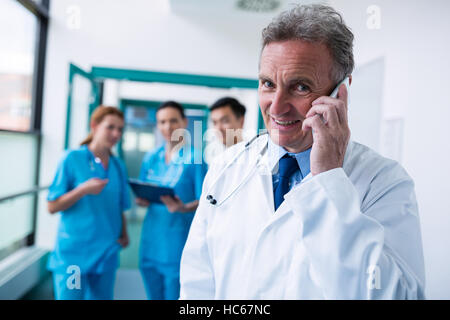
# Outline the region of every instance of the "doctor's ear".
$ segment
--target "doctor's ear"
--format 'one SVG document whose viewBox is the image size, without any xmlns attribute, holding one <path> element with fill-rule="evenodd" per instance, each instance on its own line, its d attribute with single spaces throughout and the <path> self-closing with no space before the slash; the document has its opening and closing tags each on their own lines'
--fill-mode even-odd
<svg viewBox="0 0 450 320">
<path fill-rule="evenodd" d="M 349 78 L 349 86 L 351 86 L 352 82 L 352 75 L 350 75 Z"/>
</svg>

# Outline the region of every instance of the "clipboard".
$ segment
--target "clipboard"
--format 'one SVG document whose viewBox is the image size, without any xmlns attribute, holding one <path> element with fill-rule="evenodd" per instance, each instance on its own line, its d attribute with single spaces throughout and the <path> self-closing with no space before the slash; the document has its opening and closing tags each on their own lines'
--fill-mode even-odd
<svg viewBox="0 0 450 320">
<path fill-rule="evenodd" d="M 136 179 L 131 179 L 131 177 L 128 181 L 130 186 L 137 197 L 145 199 L 153 203 L 162 203 L 160 196 L 166 195 L 175 196 L 174 189 L 166 187 L 162 187 L 155 184 L 144 182 L 140 180 Z"/>
</svg>

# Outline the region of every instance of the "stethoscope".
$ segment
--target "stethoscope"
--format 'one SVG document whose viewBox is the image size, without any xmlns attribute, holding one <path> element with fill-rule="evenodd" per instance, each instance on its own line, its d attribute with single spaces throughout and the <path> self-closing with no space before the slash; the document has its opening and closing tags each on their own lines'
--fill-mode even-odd
<svg viewBox="0 0 450 320">
<path fill-rule="evenodd" d="M 221 205 L 233 195 L 251 176 L 256 169 L 256 167 L 259 161 L 264 154 L 268 148 L 264 148 L 260 153 L 258 158 L 253 169 L 249 171 L 249 173 L 241 181 L 237 187 L 233 189 L 233 191 L 221 201 L 219 203 L 215 197 L 209 192 L 207 192 L 206 200 L 210 201 L 210 204 L 217 207 Z M 243 153 L 247 151 L 253 142 L 261 136 L 268 134 L 268 131 L 264 131 L 259 133 L 245 144 L 244 148 L 234 156 L 232 160 L 230 160 L 222 170 L 209 188 L 211 190 L 217 185 L 219 181 L 225 173 L 225 172 Z"/>
<path fill-rule="evenodd" d="M 107 175 L 103 178 L 105 179 L 109 178 L 109 174 L 112 168 L 109 166 L 114 165 L 119 173 L 122 182 L 123 180 L 123 174 L 118 163 L 117 162 L 118 160 L 111 154 L 109 158 L 111 160 L 109 165 L 107 169 L 102 168 L 106 174 Z M 90 170 L 93 174 L 96 170 L 95 164 L 99 165 L 100 163 L 101 165 L 101 160 L 100 158 L 95 156 L 91 153 L 89 156 L 89 164 Z"/>
<path fill-rule="evenodd" d="M 89 160 L 90 169 L 93 173 L 95 170 L 94 161 L 96 164 L 100 164 L 101 163 L 101 159 L 98 157 L 94 157 L 94 158 L 93 160 L 91 156 Z"/>
</svg>

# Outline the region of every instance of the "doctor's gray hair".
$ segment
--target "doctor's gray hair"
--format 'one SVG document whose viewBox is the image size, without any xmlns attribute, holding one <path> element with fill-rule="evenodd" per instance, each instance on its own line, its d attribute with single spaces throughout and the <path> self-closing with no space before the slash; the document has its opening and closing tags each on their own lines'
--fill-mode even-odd
<svg viewBox="0 0 450 320">
<path fill-rule="evenodd" d="M 309 42 L 325 44 L 328 48 L 334 61 L 334 65 L 331 76 L 336 83 L 341 81 L 347 76 L 351 75 L 354 68 L 353 43 L 354 35 L 346 25 L 340 13 L 328 5 L 316 4 L 310 5 L 297 5 L 275 17 L 272 21 L 262 32 L 262 51 L 268 43 L 292 40 L 301 40 Z"/>
</svg>

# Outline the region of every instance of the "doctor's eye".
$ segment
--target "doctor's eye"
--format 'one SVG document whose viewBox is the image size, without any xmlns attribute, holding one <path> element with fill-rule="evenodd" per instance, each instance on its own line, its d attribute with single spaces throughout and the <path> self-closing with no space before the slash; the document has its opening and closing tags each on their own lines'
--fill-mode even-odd
<svg viewBox="0 0 450 320">
<path fill-rule="evenodd" d="M 300 83 L 298 84 L 296 84 L 295 89 L 296 90 L 302 93 L 305 93 L 310 91 L 310 88 L 306 85 L 304 85 Z"/>
<path fill-rule="evenodd" d="M 261 83 L 263 87 L 271 89 L 272 88 L 274 88 L 274 84 L 269 80 L 263 79 L 261 79 Z"/>
</svg>

